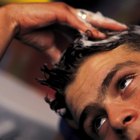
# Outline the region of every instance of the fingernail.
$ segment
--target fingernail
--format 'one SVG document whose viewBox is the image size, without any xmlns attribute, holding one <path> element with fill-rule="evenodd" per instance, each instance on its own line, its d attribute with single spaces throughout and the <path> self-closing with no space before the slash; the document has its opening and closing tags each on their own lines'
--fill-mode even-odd
<svg viewBox="0 0 140 140">
<path fill-rule="evenodd" d="M 107 21 L 111 24 L 111 23 L 114 24 L 114 23 L 118 25 L 119 26 L 120 26 L 125 29 L 129 28 L 127 27 L 128 26 L 115 20 L 114 19 L 106 18 Z"/>
<path fill-rule="evenodd" d="M 98 37 L 103 39 L 107 37 L 106 36 L 104 33 L 98 32 Z"/>
<path fill-rule="evenodd" d="M 127 25 L 126 25 L 122 23 L 118 23 L 120 22 L 115 21 L 117 24 L 123 28 L 128 28 Z"/>
<path fill-rule="evenodd" d="M 93 37 L 98 38 L 104 39 L 106 36 L 105 34 L 95 29 L 92 29 L 92 33 Z"/>
<path fill-rule="evenodd" d="M 85 33 L 88 37 L 92 37 L 92 31 L 90 30 L 86 30 Z"/>
<path fill-rule="evenodd" d="M 123 24 L 119 24 L 125 29 L 129 28 L 126 26 L 128 25 Z"/>
<path fill-rule="evenodd" d="M 119 31 L 126 30 L 128 29 L 127 25 L 119 23 L 118 22 L 118 26 L 116 26 L 116 28 L 118 31 L 121 30 Z"/>
</svg>

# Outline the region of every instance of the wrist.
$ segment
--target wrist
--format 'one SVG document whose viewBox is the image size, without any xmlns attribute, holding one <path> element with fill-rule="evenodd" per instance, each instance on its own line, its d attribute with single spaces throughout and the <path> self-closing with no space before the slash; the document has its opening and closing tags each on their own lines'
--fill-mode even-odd
<svg viewBox="0 0 140 140">
<path fill-rule="evenodd" d="M 12 3 L 11 5 L 7 5 L 0 8 L 0 18 L 3 20 L 1 20 L 3 23 L 3 27 L 5 25 L 6 28 L 5 28 L 9 33 L 9 34 L 13 35 L 11 36 L 13 37 L 17 34 L 19 30 L 18 23 L 14 18 L 13 16 L 11 6 L 12 8 Z"/>
<path fill-rule="evenodd" d="M 18 24 L 11 18 L 7 9 L 5 8 L 7 7 L 1 7 L 0 10 L 0 38 L 1 36 L 0 45 L 0 59 L 1 61 L 2 57 L 5 53 L 9 45 L 13 39 L 16 35 L 18 31 Z"/>
</svg>

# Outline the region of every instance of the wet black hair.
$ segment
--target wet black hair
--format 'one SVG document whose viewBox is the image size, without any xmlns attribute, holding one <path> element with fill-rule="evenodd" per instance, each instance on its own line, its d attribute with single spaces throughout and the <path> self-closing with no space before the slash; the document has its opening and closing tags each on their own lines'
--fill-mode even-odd
<svg viewBox="0 0 140 140">
<path fill-rule="evenodd" d="M 127 30 L 123 31 L 105 31 L 107 38 L 103 40 L 93 40 L 89 38 L 85 35 L 81 35 L 72 43 L 70 47 L 66 49 L 61 58 L 59 62 L 51 69 L 48 68 L 45 64 L 41 70 L 44 73 L 45 77 L 43 80 L 39 80 L 41 84 L 48 86 L 56 91 L 55 98 L 53 101 L 47 101 L 50 105 L 51 109 L 57 112 L 62 116 L 67 118 L 72 119 L 72 116 L 69 110 L 65 101 L 65 90 L 68 85 L 74 80 L 76 72 L 79 67 L 85 59 L 91 55 L 102 52 L 107 51 L 109 51 L 121 45 L 122 44 L 130 44 L 131 49 L 135 51 L 140 50 L 140 26 L 132 25 L 134 26 L 129 26 Z"/>
</svg>

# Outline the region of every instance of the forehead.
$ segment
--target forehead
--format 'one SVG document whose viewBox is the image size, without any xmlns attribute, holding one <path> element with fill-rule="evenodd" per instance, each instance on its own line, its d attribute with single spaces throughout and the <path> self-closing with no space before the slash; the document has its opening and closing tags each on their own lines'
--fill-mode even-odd
<svg viewBox="0 0 140 140">
<path fill-rule="evenodd" d="M 84 107 L 90 103 L 96 102 L 95 101 L 98 96 L 98 88 L 101 84 L 103 80 L 107 74 L 116 64 L 121 63 L 127 61 L 139 61 L 140 57 L 139 56 L 139 52 L 134 52 L 127 48 L 128 45 L 123 45 L 113 50 L 108 52 L 104 52 L 91 56 L 84 61 L 81 65 L 76 74 L 75 79 L 67 88 L 66 91 L 66 101 L 68 105 L 68 106 L 76 119 L 78 119 L 80 114 L 84 108 Z"/>
</svg>

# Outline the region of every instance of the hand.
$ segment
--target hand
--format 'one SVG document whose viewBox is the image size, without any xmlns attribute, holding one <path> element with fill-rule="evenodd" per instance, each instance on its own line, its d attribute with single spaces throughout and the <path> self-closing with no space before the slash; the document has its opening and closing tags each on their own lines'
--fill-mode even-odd
<svg viewBox="0 0 140 140">
<path fill-rule="evenodd" d="M 71 7 L 63 3 L 51 2 L 53 3 L 27 4 L 11 4 L 4 7 L 7 16 L 9 20 L 7 21 L 13 22 L 9 25 L 15 25 L 16 30 L 15 28 L 16 34 L 14 35 L 26 43 L 37 48 L 38 49 L 45 52 L 51 56 L 52 58 L 57 59 L 60 57 L 60 52 L 55 44 L 55 38 L 54 33 L 53 33 L 49 30 L 43 30 L 42 32 L 42 29 L 53 23 L 63 23 L 67 24 L 80 31 L 80 32 L 84 32 L 88 30 L 90 30 L 92 34 L 93 37 L 98 38 L 104 38 L 105 36 L 104 34 L 97 30 L 94 26 L 111 29 L 114 30 L 122 30 L 127 28 L 126 26 L 117 22 L 104 17 L 99 14 L 93 13 L 84 10 L 84 14 L 86 14 L 86 20 L 83 20 L 83 17 L 79 16 L 79 12 L 81 12 L 78 8 L 78 10 Z M 97 17 L 99 20 L 99 22 L 96 21 Z"/>
<path fill-rule="evenodd" d="M 126 26 L 115 21 L 111 19 L 105 17 L 98 13 L 94 13 L 84 10 L 75 9 L 63 3 L 53 2 L 52 3 L 32 4 L 12 4 L 8 6 L 7 6 L 9 10 L 9 15 L 13 21 L 16 21 L 20 29 L 20 34 L 23 34 L 31 31 L 31 30 L 46 26 L 56 22 L 63 23 L 65 23 L 82 32 L 89 30 L 91 31 L 93 36 L 99 38 L 101 38 L 105 36 L 93 26 L 95 26 L 109 29 L 116 30 L 122 30 L 127 28 Z M 87 20 L 86 22 L 80 18 L 79 14 L 81 11 L 87 16 Z"/>
</svg>

